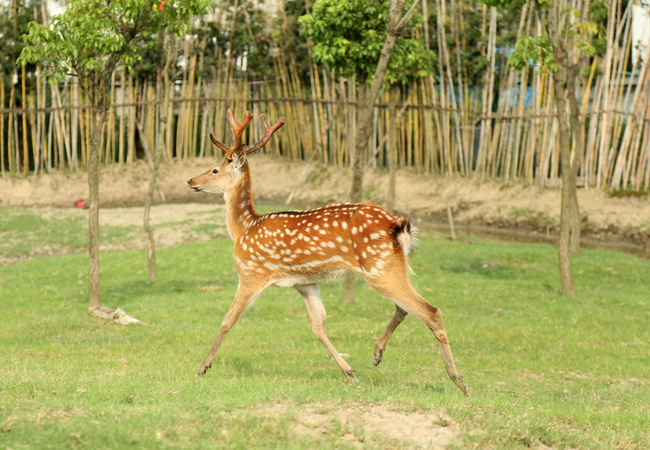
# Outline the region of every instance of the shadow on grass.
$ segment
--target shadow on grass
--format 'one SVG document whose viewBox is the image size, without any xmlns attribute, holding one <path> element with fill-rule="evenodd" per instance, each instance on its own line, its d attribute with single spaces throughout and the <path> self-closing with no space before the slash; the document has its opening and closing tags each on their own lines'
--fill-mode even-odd
<svg viewBox="0 0 650 450">
<path fill-rule="evenodd" d="M 447 272 L 457 274 L 461 274 L 478 275 L 486 278 L 498 280 L 510 280 L 515 279 L 524 273 L 523 269 L 502 265 L 496 265 L 478 261 L 464 263 L 455 264 L 442 268 Z"/>
</svg>

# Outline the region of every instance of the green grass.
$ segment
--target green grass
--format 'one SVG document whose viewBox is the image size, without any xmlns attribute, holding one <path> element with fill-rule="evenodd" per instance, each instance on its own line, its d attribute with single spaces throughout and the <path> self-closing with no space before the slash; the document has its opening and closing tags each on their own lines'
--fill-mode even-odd
<svg viewBox="0 0 650 450">
<path fill-rule="evenodd" d="M 356 444 L 341 440 L 343 429 L 317 439 L 296 434 L 291 424 L 301 405 L 329 402 L 389 403 L 407 411 L 447 411 L 461 431 L 452 448 L 535 448 L 540 445 L 596 449 L 650 447 L 650 300 L 648 296 L 648 262 L 629 255 L 599 250 L 585 250 L 573 260 L 578 296 L 571 298 L 560 295 L 556 248 L 547 245 L 483 243 L 472 245 L 424 236 L 413 259 L 415 287 L 433 304 L 441 307 L 457 364 L 473 392 L 468 399 L 448 380 L 432 333 L 410 316 L 393 335 L 381 366 L 372 366 L 373 344 L 391 317 L 394 308 L 359 281 L 355 304 L 340 304 L 340 282 L 320 285 L 328 315 L 327 332 L 337 350 L 348 354 L 361 384 L 349 385 L 311 332 L 304 304 L 295 290 L 269 288 L 249 309 L 227 337 L 207 376 L 196 379 L 194 374 L 213 341 L 238 285 L 232 258 L 232 244 L 228 239 L 158 251 L 158 280 L 147 280 L 145 251 L 102 254 L 102 302 L 108 306 L 118 306 L 149 324 L 123 327 L 93 319 L 87 315 L 87 257 L 80 255 L 35 259 L 0 269 L 0 448 L 353 448 Z M 278 402 L 295 408 L 277 417 L 262 414 Z M 399 443 L 387 441 L 376 448 L 400 447 Z M 201 286 L 221 287 L 201 291 Z"/>
<path fill-rule="evenodd" d="M 88 244 L 88 228 L 87 211 L 79 210 L 61 210 L 51 209 L 43 211 L 20 208 L 0 208 L 0 256 L 9 257 L 78 252 L 83 250 Z M 115 226 L 103 225 L 100 231 L 100 242 L 104 244 L 109 243 L 117 244 L 127 242 L 139 228 L 134 226 Z"/>
</svg>

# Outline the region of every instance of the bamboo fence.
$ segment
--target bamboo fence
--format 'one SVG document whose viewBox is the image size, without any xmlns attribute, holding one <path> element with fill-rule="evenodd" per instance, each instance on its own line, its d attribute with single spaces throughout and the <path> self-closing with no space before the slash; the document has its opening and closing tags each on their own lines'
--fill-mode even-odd
<svg viewBox="0 0 650 450">
<path fill-rule="evenodd" d="M 351 164 L 357 126 L 355 78 L 347 79 L 312 63 L 307 83 L 299 77 L 295 63 L 280 54 L 273 58 L 274 79 L 253 81 L 233 68 L 234 62 L 219 53 L 219 68 L 223 60 L 226 71 L 204 71 L 204 44 L 197 38 L 186 37 L 175 42 L 184 61 L 182 75 L 178 77 L 171 90 L 167 124 L 159 123 L 161 105 L 156 94 L 162 89 L 155 81 L 136 79 L 122 71 L 114 73 L 110 90 L 113 104 L 104 127 L 100 160 L 105 164 L 132 164 L 135 160 L 150 158 L 146 150 L 154 147 L 158 126 L 165 126 L 170 145 L 163 151 L 166 162 L 181 161 L 197 157 L 221 157 L 220 151 L 208 143 L 210 133 L 225 142 L 230 134 L 226 111 L 232 107 L 239 118 L 247 108 L 257 117 L 262 111 L 271 122 L 284 115 L 288 122 L 262 151 L 289 160 L 317 160 L 328 165 L 343 166 Z M 550 73 L 528 69 L 520 73 L 511 68 L 497 50 L 498 14 L 494 8 L 482 7 L 487 45 L 484 54 L 489 62 L 480 85 L 470 86 L 461 69 L 452 74 L 449 60 L 460 61 L 461 41 L 453 32 L 454 49 L 447 48 L 446 39 L 439 39 L 437 73 L 401 87 L 401 106 L 405 112 L 396 125 L 397 160 L 400 167 L 412 167 L 416 172 L 543 185 L 558 184 L 560 175 L 558 129 Z M 650 190 L 650 47 L 646 52 L 643 65 L 632 72 L 627 72 L 631 43 L 631 1 L 623 12 L 617 0 L 612 1 L 606 54 L 588 64 L 579 88 L 585 139 L 584 149 L 574 149 L 579 166 L 579 183 L 585 187 Z M 91 120 L 87 96 L 74 77 L 62 84 L 50 84 L 37 70 L 35 88 L 26 90 L 24 82 L 0 90 L 0 165 L 3 175 L 32 173 L 34 177 L 54 169 L 81 171 L 88 160 Z M 373 130 L 365 165 L 387 168 L 388 89 L 384 91 L 375 107 Z M 461 16 L 462 2 L 435 0 L 439 18 L 435 33 L 442 38 L 450 31 L 444 18 L 455 19 Z M 518 29 L 519 35 L 540 33 L 531 10 L 523 8 Z M 262 124 L 256 119 L 247 131 L 250 141 L 263 134 Z M 19 88 L 22 107 L 15 107 Z M 3 87 L 8 80 L 0 78 Z"/>
</svg>

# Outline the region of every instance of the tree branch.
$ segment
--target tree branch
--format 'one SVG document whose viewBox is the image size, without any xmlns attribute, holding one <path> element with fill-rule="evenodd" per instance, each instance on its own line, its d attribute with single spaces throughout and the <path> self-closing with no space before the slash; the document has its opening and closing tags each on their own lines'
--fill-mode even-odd
<svg viewBox="0 0 650 450">
<path fill-rule="evenodd" d="M 420 0 L 415 0 L 413 4 L 396 26 L 395 34 L 401 34 L 402 31 L 404 27 L 408 22 L 414 13 L 417 6 L 419 4 Z M 402 3 L 403 6 L 403 0 L 401 3 Z"/>
</svg>

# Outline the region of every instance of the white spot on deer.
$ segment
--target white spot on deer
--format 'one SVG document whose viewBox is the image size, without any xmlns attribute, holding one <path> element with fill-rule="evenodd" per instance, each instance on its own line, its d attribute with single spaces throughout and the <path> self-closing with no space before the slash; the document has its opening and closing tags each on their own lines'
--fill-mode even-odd
<svg viewBox="0 0 650 450">
<path fill-rule="evenodd" d="M 357 231 L 357 228 L 356 227 L 352 227 L 352 231 L 351 229 L 353 235 L 356 235 Z"/>
<path fill-rule="evenodd" d="M 368 257 L 367 256 L 365 252 L 362 252 L 362 256 L 364 259 Z"/>
<path fill-rule="evenodd" d="M 244 242 L 243 247 L 244 248 L 242 249 L 247 250 L 247 246 Z"/>
<path fill-rule="evenodd" d="M 334 227 L 338 227 L 338 223 L 335 219 L 332 224 Z"/>
<path fill-rule="evenodd" d="M 371 233 L 370 235 L 370 239 L 375 240 L 379 239 L 380 237 L 379 233 Z"/>
<path fill-rule="evenodd" d="M 341 222 L 341 226 L 345 231 L 348 228 L 348 224 L 345 222 Z"/>
<path fill-rule="evenodd" d="M 286 257 L 281 260 L 284 262 L 291 262 L 291 258 L 286 258 Z"/>
<path fill-rule="evenodd" d="M 320 232 L 319 230 L 320 234 L 325 235 L 326 234 L 326 230 L 320 230 Z"/>
<path fill-rule="evenodd" d="M 340 246 L 341 251 L 346 252 L 348 251 L 348 248 L 345 246 Z"/>
<path fill-rule="evenodd" d="M 368 238 L 366 237 L 364 237 L 363 242 L 366 243 L 368 242 Z"/>
<path fill-rule="evenodd" d="M 301 248 L 297 248 L 295 251 L 296 256 L 297 254 L 301 254 L 302 253 L 302 249 Z"/>
<path fill-rule="evenodd" d="M 336 240 L 338 243 L 342 243 L 343 242 L 343 238 L 340 236 L 336 236 Z"/>
<path fill-rule="evenodd" d="M 329 243 L 328 241 L 328 246 L 331 248 L 335 248 L 335 244 L 334 243 L 330 241 Z"/>
<path fill-rule="evenodd" d="M 306 249 L 304 250 L 304 254 L 309 255 L 311 254 L 311 251 Z"/>
<path fill-rule="evenodd" d="M 314 228 L 314 230 L 319 230 L 319 225 L 315 225 Z"/>
</svg>

